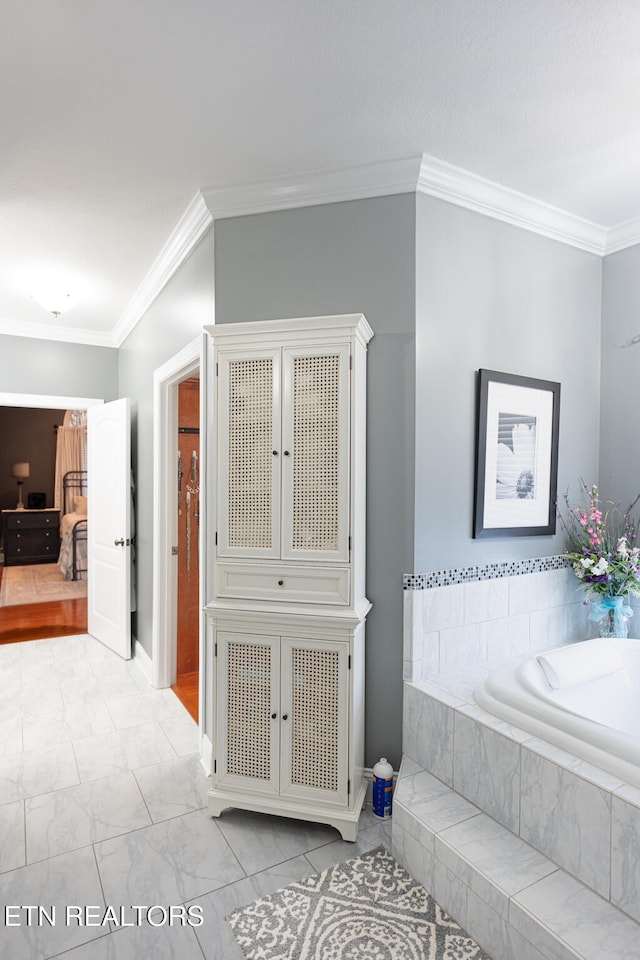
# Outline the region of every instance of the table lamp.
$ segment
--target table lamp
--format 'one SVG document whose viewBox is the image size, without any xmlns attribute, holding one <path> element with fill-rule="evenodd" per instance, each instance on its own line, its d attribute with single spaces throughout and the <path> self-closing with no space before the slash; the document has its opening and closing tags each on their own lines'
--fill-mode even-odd
<svg viewBox="0 0 640 960">
<path fill-rule="evenodd" d="M 17 481 L 19 496 L 16 509 L 20 510 L 24 509 L 24 504 L 22 498 L 22 487 L 25 479 L 29 478 L 30 474 L 30 464 L 27 462 L 20 462 L 12 464 L 11 471 L 12 475 Z"/>
</svg>

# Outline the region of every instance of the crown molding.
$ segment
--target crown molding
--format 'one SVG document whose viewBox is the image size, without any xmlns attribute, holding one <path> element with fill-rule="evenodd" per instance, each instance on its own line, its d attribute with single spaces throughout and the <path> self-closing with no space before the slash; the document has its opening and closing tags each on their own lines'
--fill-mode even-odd
<svg viewBox="0 0 640 960">
<path fill-rule="evenodd" d="M 605 252 L 607 232 L 605 228 L 494 182 L 424 154 L 421 163 L 417 187 L 418 192 L 433 196 L 530 231 L 602 256 Z"/>
<path fill-rule="evenodd" d="M 271 178 L 224 187 L 203 189 L 202 196 L 214 220 L 330 203 L 415 192 L 429 195 L 601 256 L 610 251 L 607 229 L 601 226 L 433 157 L 424 155 L 369 164 L 348 168 L 306 172 L 285 177 Z M 638 242 L 639 237 L 626 237 L 620 241 L 627 245 Z"/>
<path fill-rule="evenodd" d="M 271 178 L 224 187 L 203 189 L 202 194 L 213 219 L 220 219 L 346 201 L 415 192 L 419 174 L 421 157 L 413 157 L 345 168 L 305 172 L 277 178 Z"/>
<path fill-rule="evenodd" d="M 615 253 L 640 243 L 640 216 L 626 221 L 610 228 L 607 232 L 605 255 Z"/>
<path fill-rule="evenodd" d="M 318 205 L 410 193 L 425 194 L 603 257 L 640 243 L 640 218 L 632 219 L 608 229 L 431 156 L 423 155 L 344 168 L 312 171 L 215 188 L 204 188 L 195 195 L 111 332 L 80 330 L 46 324 L 26 324 L 0 319 L 0 334 L 55 340 L 118 348 L 132 331 L 174 274 L 191 253 L 215 220 Z"/>
<path fill-rule="evenodd" d="M 157 258 L 113 328 L 113 345 L 119 348 L 181 265 L 188 257 L 211 226 L 213 219 L 201 193 L 197 192 L 166 242 Z"/>
<path fill-rule="evenodd" d="M 72 328 L 56 324 L 27 322 L 14 320 L 0 320 L 0 335 L 66 342 L 92 346 L 116 347 L 113 331 L 98 331 L 81 328 Z"/>
</svg>

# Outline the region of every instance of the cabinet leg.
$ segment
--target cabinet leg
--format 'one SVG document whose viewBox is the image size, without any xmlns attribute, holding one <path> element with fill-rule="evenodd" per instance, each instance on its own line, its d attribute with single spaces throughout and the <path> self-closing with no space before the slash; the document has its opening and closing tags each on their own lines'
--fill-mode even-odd
<svg viewBox="0 0 640 960">
<path fill-rule="evenodd" d="M 357 841 L 358 829 L 358 821 L 346 824 L 336 825 L 344 841 L 353 842 Z"/>
<path fill-rule="evenodd" d="M 207 802 L 208 811 L 211 816 L 215 818 L 219 818 L 224 809 L 229 808 L 229 803 L 226 801 L 220 801 L 213 797 L 209 796 Z"/>
</svg>

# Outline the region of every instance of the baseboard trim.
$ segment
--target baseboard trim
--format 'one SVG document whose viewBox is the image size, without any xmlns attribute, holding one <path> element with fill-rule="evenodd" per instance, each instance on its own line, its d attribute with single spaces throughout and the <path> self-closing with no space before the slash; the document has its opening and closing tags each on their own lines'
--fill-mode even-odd
<svg viewBox="0 0 640 960">
<path fill-rule="evenodd" d="M 213 748 L 211 740 L 206 734 L 202 734 L 200 752 L 200 762 L 207 776 L 211 777 L 212 771 L 212 762 Z"/>
<path fill-rule="evenodd" d="M 155 686 L 153 679 L 153 664 L 151 659 L 142 645 L 136 640 L 133 645 L 133 657 L 137 665 L 140 669 L 144 676 L 151 686 Z"/>
</svg>

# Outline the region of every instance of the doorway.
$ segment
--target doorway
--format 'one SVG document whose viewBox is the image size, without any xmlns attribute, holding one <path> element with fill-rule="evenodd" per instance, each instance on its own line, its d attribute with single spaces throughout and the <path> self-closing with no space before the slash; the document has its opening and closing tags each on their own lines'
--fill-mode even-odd
<svg viewBox="0 0 640 960">
<path fill-rule="evenodd" d="M 0 643 L 5 643 L 56 636 L 61 636 L 87 632 L 87 600 L 67 598 L 50 601 L 3 606 L 0 615 Z M 0 393 L 0 407 L 30 409 L 44 411 L 85 410 L 103 403 L 103 399 L 42 395 Z M 38 509 L 34 500 L 33 509 Z M 31 520 L 36 515 L 30 514 Z M 47 566 L 54 568 L 53 564 Z"/>
<path fill-rule="evenodd" d="M 176 481 L 177 519 L 177 598 L 176 621 L 176 681 L 171 687 L 195 721 L 198 721 L 200 607 L 199 600 L 199 533 L 200 511 L 200 382 L 199 373 L 180 382 L 177 387 L 178 416 Z"/>
<path fill-rule="evenodd" d="M 202 428 L 203 417 L 200 407 L 201 386 L 204 381 L 207 356 L 205 336 L 201 335 L 154 371 L 154 449 L 153 626 L 152 665 L 154 686 L 162 688 L 174 687 L 180 699 L 179 668 L 182 676 L 190 675 L 190 683 L 197 693 L 186 706 L 203 730 L 204 642 L 203 583 L 206 577 L 205 562 L 202 549 L 205 518 L 204 499 L 192 491 L 205 488 L 206 437 L 190 432 L 179 433 L 179 400 L 182 392 L 194 407 L 183 425 L 189 429 Z M 180 668 L 178 663 L 179 567 L 191 590 L 186 605 L 189 611 L 188 642 L 184 646 L 186 661 L 182 662 L 183 644 L 180 640 Z M 183 525 L 183 545 L 181 550 L 179 536 L 179 518 Z M 178 437 L 183 439 L 180 463 Z M 197 463 L 192 464 L 194 450 L 197 450 Z M 178 467 L 183 473 L 179 488 Z M 190 513 L 186 512 L 188 492 Z M 190 515 L 190 530 L 186 524 Z M 193 403 L 197 391 L 198 401 Z"/>
</svg>

